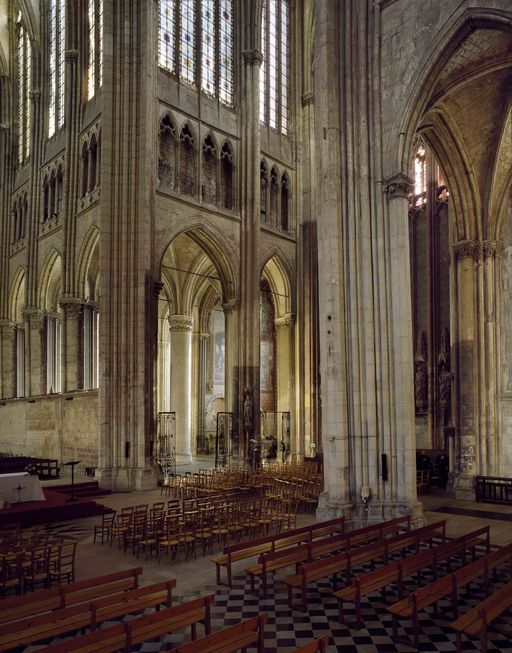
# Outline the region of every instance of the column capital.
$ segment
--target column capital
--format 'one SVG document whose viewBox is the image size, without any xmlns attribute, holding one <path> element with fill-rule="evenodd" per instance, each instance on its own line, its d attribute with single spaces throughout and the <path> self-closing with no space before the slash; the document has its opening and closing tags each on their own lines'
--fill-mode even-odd
<svg viewBox="0 0 512 653">
<path fill-rule="evenodd" d="M 261 51 L 256 49 L 251 50 L 247 50 L 243 51 L 243 58 L 245 63 L 249 65 L 256 65 L 261 66 L 263 59 L 263 55 Z"/>
<path fill-rule="evenodd" d="M 13 333 L 16 329 L 16 325 L 17 326 L 15 323 L 8 319 L 0 319 L 0 330 L 3 330 L 7 331 L 11 330 Z"/>
<path fill-rule="evenodd" d="M 454 244 L 454 250 L 456 257 L 460 259 L 465 258 L 472 258 L 476 263 L 483 260 L 496 258 L 502 253 L 502 242 L 493 240 L 467 240 L 463 241 L 460 241 Z"/>
<path fill-rule="evenodd" d="M 400 197 L 405 198 L 414 191 L 414 180 L 410 177 L 401 172 L 398 172 L 384 179 L 384 191 L 388 196 L 390 198 Z"/>
<path fill-rule="evenodd" d="M 62 297 L 59 301 L 59 306 L 63 309 L 66 319 L 77 319 L 83 309 L 84 301 L 82 298 L 72 297 Z"/>
<path fill-rule="evenodd" d="M 155 299 L 158 299 L 164 288 L 164 283 L 160 281 L 154 281 L 153 286 L 154 293 Z"/>
<path fill-rule="evenodd" d="M 204 341 L 208 339 L 210 336 L 210 334 L 209 333 L 201 332 L 195 332 L 193 335 L 193 337 L 200 341 Z"/>
<path fill-rule="evenodd" d="M 72 62 L 76 61 L 78 57 L 78 53 L 77 50 L 68 50 L 66 51 L 65 52 L 65 61 L 68 62 Z"/>
<path fill-rule="evenodd" d="M 29 96 L 30 100 L 34 103 L 39 101 L 41 94 L 40 90 L 36 89 L 32 89 L 34 90 L 30 91 Z"/>
<path fill-rule="evenodd" d="M 234 312 L 239 310 L 240 308 L 240 303 L 238 299 L 230 299 L 223 303 L 222 307 L 225 314 Z"/>
<path fill-rule="evenodd" d="M 31 325 L 37 325 L 41 326 L 44 322 L 46 314 L 43 310 L 37 307 L 33 307 L 27 306 L 23 311 L 23 316 L 25 320 L 29 321 Z"/>
<path fill-rule="evenodd" d="M 293 326 L 295 323 L 295 315 L 291 313 L 288 313 L 283 316 L 276 318 L 274 322 L 276 328 L 281 328 Z"/>
<path fill-rule="evenodd" d="M 169 315 L 168 319 L 169 323 L 169 328 L 171 333 L 187 332 L 191 332 L 193 327 L 193 317 L 187 315 L 179 314 L 175 314 L 173 315 Z"/>
</svg>

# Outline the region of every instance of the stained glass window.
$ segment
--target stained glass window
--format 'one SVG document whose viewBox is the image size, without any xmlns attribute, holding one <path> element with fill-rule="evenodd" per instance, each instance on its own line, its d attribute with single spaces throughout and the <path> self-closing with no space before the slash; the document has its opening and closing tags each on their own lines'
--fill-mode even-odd
<svg viewBox="0 0 512 653">
<path fill-rule="evenodd" d="M 192 85 L 199 86 L 204 93 L 217 98 L 224 104 L 232 105 L 233 101 L 233 0 L 160 0 L 158 59 L 159 65 L 178 76 L 180 80 Z"/>
<path fill-rule="evenodd" d="M 103 33 L 103 0 L 88 0 L 87 16 L 88 22 L 88 64 L 87 68 L 88 76 L 88 99 L 91 99 L 102 84 Z"/>
<path fill-rule="evenodd" d="M 233 23 L 232 0 L 221 0 L 220 7 L 220 36 L 218 40 L 220 44 L 219 69 L 219 97 L 222 102 L 228 105 L 233 105 Z"/>
<path fill-rule="evenodd" d="M 64 125 L 65 66 L 65 0 L 50 0 L 49 7 L 49 92 L 48 96 L 49 100 L 49 117 L 48 134 L 50 138 L 53 134 Z"/>
<path fill-rule="evenodd" d="M 288 129 L 289 55 L 288 39 L 289 35 L 289 9 L 288 0 L 263 0 L 261 32 L 261 47 L 263 55 L 263 61 L 260 71 L 260 121 L 274 130 L 287 135 Z"/>
<path fill-rule="evenodd" d="M 28 160 L 30 153 L 30 98 L 31 76 L 31 54 L 29 38 L 26 30 L 20 23 L 19 28 L 17 51 L 17 79 L 18 83 L 17 90 L 18 138 L 18 162 L 21 166 Z"/>
</svg>

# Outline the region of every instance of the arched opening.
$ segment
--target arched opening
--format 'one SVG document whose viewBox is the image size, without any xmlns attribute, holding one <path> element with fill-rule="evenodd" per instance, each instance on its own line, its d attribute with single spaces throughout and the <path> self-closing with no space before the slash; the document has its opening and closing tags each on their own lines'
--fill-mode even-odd
<svg viewBox="0 0 512 653">
<path fill-rule="evenodd" d="M 292 429 L 294 421 L 293 411 L 295 395 L 294 342 L 294 320 L 291 311 L 291 294 L 289 277 L 279 259 L 275 255 L 266 264 L 262 271 L 260 289 L 260 422 L 263 458 L 269 461 L 278 458 L 284 460 L 297 450 L 297 438 L 292 439 Z"/>
<path fill-rule="evenodd" d="M 219 414 L 223 421 L 228 413 L 226 390 L 230 373 L 227 364 L 227 321 L 224 316 L 225 286 L 223 279 L 223 262 L 219 261 L 216 247 L 212 249 L 203 234 L 193 231 L 178 235 L 167 247 L 161 262 L 161 276 L 163 287 L 158 304 L 157 411 L 159 415 L 170 414 L 175 424 L 175 448 L 178 461 L 189 460 L 194 456 L 213 454 L 221 445 L 222 463 L 227 463 L 235 445 L 231 431 L 231 417 L 225 422 L 220 445 L 217 440 Z M 231 333 L 232 342 L 236 335 Z"/>
<path fill-rule="evenodd" d="M 230 210 L 234 208 L 233 203 L 233 154 L 232 149 L 229 143 L 225 142 L 221 149 L 221 171 L 220 186 L 221 206 L 226 209 Z"/>
<path fill-rule="evenodd" d="M 202 156 L 202 201 L 209 204 L 217 204 L 217 155 L 216 146 L 212 136 L 208 134 L 203 141 Z"/>
<path fill-rule="evenodd" d="M 180 191 L 183 194 L 193 196 L 196 194 L 196 181 L 197 177 L 196 150 L 194 136 L 190 126 L 187 122 L 182 128 L 180 134 L 180 169 L 179 167 Z"/>
<path fill-rule="evenodd" d="M 159 184 L 164 188 L 175 190 L 176 186 L 177 152 L 177 136 L 176 127 L 170 115 L 166 114 L 162 118 L 160 123 L 159 142 L 158 174 Z"/>
<path fill-rule="evenodd" d="M 49 256 L 43 270 L 41 290 L 41 305 L 46 314 L 45 321 L 45 340 L 44 345 L 46 372 L 46 393 L 52 394 L 61 392 L 62 386 L 61 351 L 62 345 L 61 336 L 62 314 L 59 302 L 61 293 L 62 273 L 62 263 L 60 255 L 54 251 Z"/>
</svg>

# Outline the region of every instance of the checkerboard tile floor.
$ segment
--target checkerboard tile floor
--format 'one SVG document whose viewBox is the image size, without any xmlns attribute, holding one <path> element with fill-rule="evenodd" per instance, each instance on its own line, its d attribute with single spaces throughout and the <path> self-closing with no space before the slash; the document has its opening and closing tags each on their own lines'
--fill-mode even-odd
<svg viewBox="0 0 512 653">
<path fill-rule="evenodd" d="M 280 580 L 281 573 L 269 585 L 268 599 L 260 598 L 251 594 L 243 575 L 234 576 L 233 588 L 221 587 L 206 587 L 203 594 L 216 593 L 215 603 L 212 610 L 212 630 L 218 630 L 263 612 L 268 613 L 268 622 L 265 628 L 266 653 L 287 653 L 321 635 L 330 634 L 335 642 L 328 649 L 329 653 L 409 653 L 414 651 L 413 647 L 392 640 L 392 620 L 385 607 L 395 599 L 394 588 L 389 588 L 384 601 L 379 591 L 370 595 L 363 603 L 363 629 L 356 630 L 338 622 L 338 605 L 328 580 L 309 586 L 307 614 L 297 610 L 290 611 L 287 605 L 286 587 Z M 421 623 L 420 652 L 455 652 L 455 634 L 448 628 L 452 618 L 450 601 L 439 601 L 437 613 L 430 609 L 422 613 Z M 495 628 L 489 631 L 489 653 L 512 653 L 512 617 L 507 615 L 495 623 Z M 189 639 L 189 628 L 186 632 L 178 632 L 164 636 L 159 642 L 146 642 L 138 648 L 139 653 L 162 653 Z M 460 614 L 464 612 L 484 598 L 483 592 L 476 583 L 468 594 L 464 590 L 459 597 Z M 480 650 L 478 642 L 463 637 L 463 648 L 465 652 Z M 400 622 L 399 636 L 404 637 L 413 635 L 410 622 Z M 347 621 L 353 620 L 355 612 L 351 604 L 345 604 L 344 610 Z M 181 603 L 197 596 L 181 596 L 177 593 L 175 603 Z M 409 593 L 417 587 L 412 579 L 407 588 Z M 508 577 L 493 583 L 493 588 L 497 589 Z M 428 572 L 423 582 L 430 582 Z M 70 639 L 70 653 L 74 650 Z M 27 651 L 35 651 L 37 647 L 31 647 Z M 103 627 L 114 624 L 110 622 Z M 202 632 L 199 626 L 198 635 Z"/>
</svg>

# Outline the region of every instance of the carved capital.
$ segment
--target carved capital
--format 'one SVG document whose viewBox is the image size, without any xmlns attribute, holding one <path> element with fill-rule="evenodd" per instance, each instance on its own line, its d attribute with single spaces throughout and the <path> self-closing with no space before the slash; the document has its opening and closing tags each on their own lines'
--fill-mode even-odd
<svg viewBox="0 0 512 653">
<path fill-rule="evenodd" d="M 75 50 L 68 50 L 66 51 L 65 52 L 65 61 L 68 62 L 74 62 L 77 60 L 78 56 L 78 52 Z"/>
<path fill-rule="evenodd" d="M 31 92 L 30 90 L 29 96 L 30 100 L 34 103 L 38 101 L 39 101 L 41 94 L 40 90 L 34 89 Z"/>
<path fill-rule="evenodd" d="M 240 306 L 240 302 L 236 299 L 230 299 L 223 304 L 222 307 L 225 314 L 234 312 L 239 310 Z"/>
<path fill-rule="evenodd" d="M 77 319 L 81 313 L 83 309 L 83 300 L 79 298 L 73 297 L 66 297 L 60 299 L 59 304 L 64 312 L 65 318 L 70 320 Z"/>
<path fill-rule="evenodd" d="M 460 241 L 454 244 L 454 250 L 456 257 L 460 259 L 465 258 L 472 258 L 476 263 L 484 260 L 497 258 L 502 253 L 502 244 L 500 241 L 488 240 L 483 241 L 471 240 L 467 240 L 465 241 Z"/>
<path fill-rule="evenodd" d="M 193 327 L 193 319 L 191 316 L 179 314 L 169 315 L 169 328 L 171 333 L 191 332 Z"/>
<path fill-rule="evenodd" d="M 253 50 L 249 50 L 243 51 L 243 58 L 245 63 L 249 65 L 256 65 L 260 66 L 263 61 L 263 56 L 261 51 L 255 49 Z"/>
<path fill-rule="evenodd" d="M 3 319 L 1 320 L 0 321 L 0 331 L 1 331 L 9 336 L 7 337 L 13 337 L 16 330 L 17 326 L 16 324 L 7 319 Z"/>
<path fill-rule="evenodd" d="M 276 328 L 281 328 L 293 326 L 295 323 L 295 315 L 291 313 L 288 313 L 281 317 L 275 319 L 274 323 Z"/>
<path fill-rule="evenodd" d="M 414 183 L 413 179 L 401 172 L 388 177 L 384 181 L 384 191 L 388 196 L 390 198 L 400 197 L 407 198 L 409 194 L 414 191 Z"/>
</svg>

